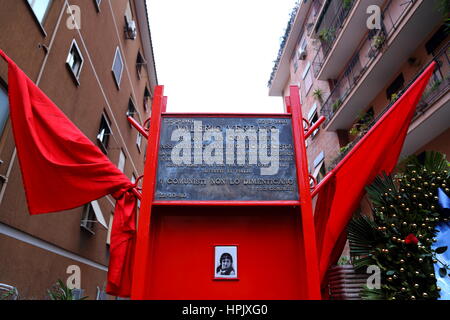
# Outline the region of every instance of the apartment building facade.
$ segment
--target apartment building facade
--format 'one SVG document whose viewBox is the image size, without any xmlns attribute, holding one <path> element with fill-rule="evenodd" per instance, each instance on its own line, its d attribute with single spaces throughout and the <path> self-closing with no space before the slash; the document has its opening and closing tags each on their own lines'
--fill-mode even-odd
<svg viewBox="0 0 450 320">
<path fill-rule="evenodd" d="M 144 0 L 0 0 L 0 47 L 40 88 L 109 159 L 133 181 L 143 174 L 146 146 L 146 141 L 128 123 L 127 116 L 131 116 L 141 123 L 150 117 L 152 96 L 157 79 L 148 19 L 148 9 Z M 1 59 L 0 64 L 0 283 L 16 287 L 22 299 L 47 299 L 47 290 L 59 279 L 65 281 L 77 268 L 80 272 L 81 290 L 75 291 L 78 295 L 96 299 L 110 298 L 105 293 L 110 237 L 115 200 L 108 196 L 72 210 L 35 216 L 29 216 L 9 118 L 7 92 L 7 64 Z"/>
<path fill-rule="evenodd" d="M 292 12 L 269 83 L 269 96 L 289 96 L 289 85 L 299 85 L 304 118 L 313 124 L 322 114 L 327 120 L 316 133 L 306 141 L 310 172 L 319 182 L 328 171 L 336 165 L 373 124 L 401 95 L 421 72 L 433 61 L 437 61 L 437 68 L 418 106 L 401 153 L 401 158 L 427 150 L 443 152 L 450 158 L 450 137 L 449 66 L 448 29 L 444 21 L 449 13 L 442 9 L 442 0 L 301 0 Z"/>
</svg>

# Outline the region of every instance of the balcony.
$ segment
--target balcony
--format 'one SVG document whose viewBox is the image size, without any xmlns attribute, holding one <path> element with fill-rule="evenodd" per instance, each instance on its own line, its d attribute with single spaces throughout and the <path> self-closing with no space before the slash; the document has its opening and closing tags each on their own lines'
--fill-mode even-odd
<svg viewBox="0 0 450 320">
<path fill-rule="evenodd" d="M 402 157 L 412 154 L 449 128 L 450 110 L 450 64 L 449 53 L 450 45 L 447 45 L 434 59 L 438 65 L 424 93 L 422 98 L 417 107 L 416 113 L 408 132 L 401 154 Z"/>
<path fill-rule="evenodd" d="M 321 80 L 336 79 L 343 67 L 349 60 L 352 54 L 357 48 L 360 42 L 367 30 L 366 21 L 369 16 L 366 12 L 367 8 L 371 5 L 376 5 L 380 6 L 386 0 L 355 0 L 350 3 L 348 10 L 344 1 L 339 1 L 341 7 L 334 16 L 329 26 L 323 23 L 315 29 L 320 29 L 319 34 L 320 45 L 313 60 L 313 68 L 315 77 Z"/>
<path fill-rule="evenodd" d="M 440 14 L 436 9 L 436 3 L 432 0 L 421 0 L 405 2 L 401 0 L 391 0 L 384 9 L 381 30 L 373 30 L 369 32 L 356 51 L 322 107 L 322 114 L 327 117 L 326 130 L 333 131 L 341 129 L 346 130 L 351 126 L 361 109 L 365 108 L 379 93 L 393 77 L 402 65 L 426 38 L 437 25 L 441 24 L 442 18 Z"/>
<path fill-rule="evenodd" d="M 415 114 L 410 126 L 408 132 L 400 157 L 401 158 L 412 154 L 449 128 L 450 110 L 450 61 L 449 54 L 450 44 L 448 44 L 431 60 L 437 62 L 436 68 L 426 88 L 420 101 L 417 106 Z M 390 102 L 376 118 L 366 125 L 364 131 L 360 133 L 357 138 L 341 149 L 341 153 L 330 165 L 329 169 L 334 168 L 353 147 L 369 130 L 393 104 L 395 102 Z M 418 72 L 410 82 L 398 94 L 398 99 L 411 85 L 429 64 L 428 64 Z"/>
<path fill-rule="evenodd" d="M 279 51 L 272 70 L 268 84 L 269 90 L 269 96 L 283 96 L 283 90 L 290 75 L 290 62 L 292 53 L 295 49 L 298 39 L 302 32 L 304 23 L 307 17 L 307 13 L 308 13 L 313 1 L 308 1 L 304 0 L 297 3 L 292 11 L 284 34 L 281 41 Z M 321 4 L 319 2 L 316 7 Z"/>
</svg>

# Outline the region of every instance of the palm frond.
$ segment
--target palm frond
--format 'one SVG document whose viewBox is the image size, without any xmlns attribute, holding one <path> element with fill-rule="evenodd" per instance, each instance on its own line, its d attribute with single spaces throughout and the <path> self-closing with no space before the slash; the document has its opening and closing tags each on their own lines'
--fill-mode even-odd
<svg viewBox="0 0 450 320">
<path fill-rule="evenodd" d="M 433 172 L 441 172 L 448 169 L 449 163 L 446 158 L 445 154 L 434 151 L 427 151 L 422 154 L 418 156 L 412 155 L 403 160 L 399 165 L 399 167 L 404 167 L 405 170 L 410 172 L 410 171 L 414 170 L 418 171 L 424 168 L 429 171 Z"/>
<path fill-rule="evenodd" d="M 368 196 L 372 203 L 376 206 L 381 206 L 385 204 L 383 196 L 386 192 L 387 193 L 397 192 L 397 187 L 392 177 L 383 172 L 380 176 L 377 176 L 374 180 L 371 185 L 367 186 L 366 189 Z"/>
<path fill-rule="evenodd" d="M 366 287 L 368 286 L 364 286 L 363 290 L 361 291 L 360 295 L 363 300 L 386 300 L 386 297 L 382 289 L 370 289 Z"/>
<path fill-rule="evenodd" d="M 365 256 L 369 255 L 374 245 L 378 242 L 380 238 L 380 234 L 374 221 L 368 217 L 364 216 L 360 216 L 352 219 L 349 223 L 347 228 L 348 234 L 348 238 L 350 246 L 350 252 L 351 256 Z"/>
</svg>

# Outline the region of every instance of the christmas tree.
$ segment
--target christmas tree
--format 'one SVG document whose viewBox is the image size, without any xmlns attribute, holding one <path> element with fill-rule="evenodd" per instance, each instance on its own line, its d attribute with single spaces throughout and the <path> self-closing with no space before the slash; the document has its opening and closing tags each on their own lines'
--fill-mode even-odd
<svg viewBox="0 0 450 320">
<path fill-rule="evenodd" d="M 449 165 L 444 155 L 436 152 L 426 152 L 419 156 L 411 156 L 401 163 L 396 175 L 384 175 L 377 177 L 373 183 L 366 188 L 372 211 L 371 216 L 360 216 L 351 220 L 348 227 L 348 236 L 353 264 L 357 270 L 363 270 L 370 265 L 377 265 L 381 271 L 381 285 L 379 289 L 365 287 L 361 294 L 363 299 L 411 300 L 420 299 L 437 299 L 440 295 L 440 289 L 436 284 L 436 278 L 434 264 L 440 263 L 439 276 L 444 277 L 449 275 L 450 266 L 438 260 L 436 254 L 440 254 L 446 251 L 447 247 L 432 249 L 432 245 L 436 240 L 437 233 L 436 226 L 440 223 L 448 223 L 449 219 L 439 207 L 438 198 L 438 189 L 442 190 L 448 196 Z"/>
</svg>

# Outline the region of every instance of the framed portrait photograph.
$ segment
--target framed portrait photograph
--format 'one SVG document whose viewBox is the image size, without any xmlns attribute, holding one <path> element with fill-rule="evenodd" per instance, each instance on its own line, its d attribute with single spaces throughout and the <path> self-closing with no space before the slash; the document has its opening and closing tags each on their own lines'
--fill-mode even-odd
<svg viewBox="0 0 450 320">
<path fill-rule="evenodd" d="M 238 245 L 215 245 L 214 248 L 214 279 L 227 280 L 238 280 Z"/>
</svg>

